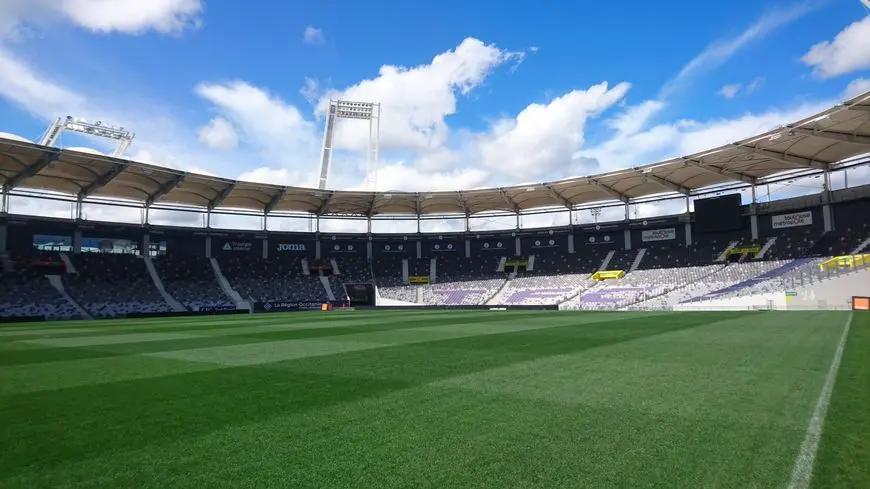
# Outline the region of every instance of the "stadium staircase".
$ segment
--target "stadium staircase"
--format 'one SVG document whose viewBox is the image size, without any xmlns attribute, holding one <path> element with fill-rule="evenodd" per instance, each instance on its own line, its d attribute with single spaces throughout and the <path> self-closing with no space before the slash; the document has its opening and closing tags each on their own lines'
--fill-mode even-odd
<svg viewBox="0 0 870 489">
<path fill-rule="evenodd" d="M 323 286 L 328 299 L 331 301 L 335 301 L 336 299 L 335 295 L 333 291 L 330 283 L 328 277 L 320 274 L 319 279 Z"/>
<path fill-rule="evenodd" d="M 78 313 L 83 319 L 94 319 L 91 315 L 67 293 L 64 286 L 60 275 L 45 275 L 50 284 Z"/>
<path fill-rule="evenodd" d="M 301 265 L 302 274 L 305 276 L 309 276 L 310 275 L 310 271 L 308 262 L 306 258 L 302 258 L 300 263 Z"/>
<path fill-rule="evenodd" d="M 605 257 L 602 262 L 598 269 L 598 271 L 602 271 L 607 270 L 607 268 L 615 253 L 615 250 L 610 250 Z"/>
<path fill-rule="evenodd" d="M 78 273 L 76 268 L 66 253 L 59 253 L 60 258 L 64 265 L 67 274 L 76 274 Z"/>
<path fill-rule="evenodd" d="M 184 306 L 171 295 L 165 288 L 155 268 L 152 260 L 150 256 L 142 256 L 141 258 L 144 260 L 146 268 L 151 278 L 153 283 L 164 300 L 169 305 L 173 312 L 182 312 L 187 310 Z"/>
<path fill-rule="evenodd" d="M 330 258 L 330 264 L 332 268 L 332 271 L 333 275 L 338 275 L 341 273 L 336 259 L 334 258 Z"/>
<path fill-rule="evenodd" d="M 864 251 L 869 245 L 870 247 L 870 237 L 868 237 L 850 253 L 853 255 L 858 254 Z"/>
<path fill-rule="evenodd" d="M 647 248 L 640 248 L 629 270 L 629 273 L 635 271 L 640 265 L 647 251 Z"/>
<path fill-rule="evenodd" d="M 492 301 L 499 297 L 501 293 L 507 286 L 510 280 L 509 278 L 506 278 L 498 288 L 495 292 L 481 303 L 487 305 L 492 305 Z"/>
<path fill-rule="evenodd" d="M 739 244 L 739 241 L 736 240 L 729 243 L 729 244 L 716 259 L 715 262 L 725 262 L 729 252 Z"/>
<path fill-rule="evenodd" d="M 235 305 L 237 309 L 246 309 L 250 311 L 252 309 L 250 302 L 243 299 L 239 293 L 235 290 L 221 271 L 219 263 L 216 258 L 212 257 L 209 260 L 216 279 L 220 287 L 224 293 Z"/>
<path fill-rule="evenodd" d="M 776 241 L 778 237 L 770 237 L 765 243 L 758 254 L 756 255 L 754 259 L 759 260 L 763 258 Z"/>
</svg>

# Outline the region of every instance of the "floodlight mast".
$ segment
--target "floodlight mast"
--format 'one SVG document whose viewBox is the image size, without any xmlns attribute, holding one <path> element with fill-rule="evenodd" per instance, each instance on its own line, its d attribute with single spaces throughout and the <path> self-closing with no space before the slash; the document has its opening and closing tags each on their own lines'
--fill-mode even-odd
<svg viewBox="0 0 870 489">
<path fill-rule="evenodd" d="M 369 121 L 369 133 L 367 151 L 367 167 L 366 184 L 367 190 L 375 191 L 376 185 L 377 171 L 379 156 L 379 137 L 380 103 L 346 101 L 342 100 L 330 100 L 325 125 L 321 157 L 321 168 L 318 189 L 326 189 L 329 170 L 331 164 L 333 139 L 336 119 L 356 119 Z"/>
<path fill-rule="evenodd" d="M 94 136 L 119 141 L 111 156 L 116 157 L 122 156 L 130 145 L 135 135 L 133 132 L 129 131 L 124 128 L 103 123 L 99 121 L 93 123 L 83 119 L 67 116 L 58 118 L 55 122 L 50 125 L 41 139 L 39 144 L 46 146 L 54 146 L 61 134 L 64 130 L 82 133 Z"/>
</svg>

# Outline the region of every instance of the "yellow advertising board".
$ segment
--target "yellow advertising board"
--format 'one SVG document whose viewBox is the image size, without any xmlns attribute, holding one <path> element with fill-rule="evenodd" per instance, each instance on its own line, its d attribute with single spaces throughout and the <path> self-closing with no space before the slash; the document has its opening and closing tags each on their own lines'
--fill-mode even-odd
<svg viewBox="0 0 870 489">
<path fill-rule="evenodd" d="M 609 270 L 607 271 L 599 271 L 594 273 L 591 278 L 596 281 L 600 281 L 612 279 L 620 279 L 625 276 L 625 272 L 622 270 Z"/>
<path fill-rule="evenodd" d="M 430 283 L 430 276 L 408 276 L 408 283 L 414 285 L 426 285 Z"/>
</svg>

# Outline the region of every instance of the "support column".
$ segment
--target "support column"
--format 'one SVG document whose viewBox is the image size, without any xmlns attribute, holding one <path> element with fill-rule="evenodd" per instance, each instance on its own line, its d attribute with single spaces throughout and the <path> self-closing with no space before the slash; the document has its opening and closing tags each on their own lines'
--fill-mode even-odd
<svg viewBox="0 0 870 489">
<path fill-rule="evenodd" d="M 573 232 L 568 235 L 567 239 L 568 253 L 570 254 L 575 254 L 574 236 Z"/>
<path fill-rule="evenodd" d="M 754 212 L 753 208 L 753 213 L 750 217 L 751 239 L 756 241 L 759 239 L 758 226 L 758 216 Z"/>
<path fill-rule="evenodd" d="M 320 217 L 318 214 L 315 218 L 315 232 L 318 233 L 320 232 Z"/>
<path fill-rule="evenodd" d="M 372 260 L 373 256 L 373 247 L 371 239 L 371 237 L 370 236 L 368 240 L 366 243 L 366 256 L 367 260 Z"/>
<path fill-rule="evenodd" d="M 690 196 L 687 195 L 685 198 L 685 211 L 688 216 L 690 213 Z"/>
<path fill-rule="evenodd" d="M 205 243 L 205 254 L 206 258 L 211 258 L 212 256 L 211 249 L 212 239 L 211 241 L 211 236 L 206 236 Z"/>
<path fill-rule="evenodd" d="M 521 247 L 521 241 L 519 236 L 515 237 L 515 256 L 521 256 L 522 252 Z"/>
<path fill-rule="evenodd" d="M 626 202 L 625 205 L 625 221 L 629 221 L 630 219 L 630 203 Z"/>
<path fill-rule="evenodd" d="M 268 250 L 269 246 L 269 242 L 268 238 L 264 238 L 262 241 L 262 259 L 267 260 L 269 255 Z"/>
<path fill-rule="evenodd" d="M 317 259 L 321 259 L 322 254 L 321 253 L 321 242 L 319 238 L 320 237 L 318 237 L 315 243 L 315 258 Z"/>
<path fill-rule="evenodd" d="M 80 229 L 76 229 L 73 233 L 73 237 L 72 250 L 75 255 L 81 253 L 81 246 L 82 234 Z"/>
<path fill-rule="evenodd" d="M 267 216 L 265 213 L 262 217 L 262 229 L 264 232 L 267 231 Z"/>
<path fill-rule="evenodd" d="M 75 217 L 73 218 L 77 221 L 82 219 L 82 201 L 81 197 L 78 197 L 75 203 L 74 212 Z"/>
<path fill-rule="evenodd" d="M 416 258 L 421 260 L 422 256 L 422 241 L 418 240 L 416 242 Z"/>
<path fill-rule="evenodd" d="M 691 222 L 686 222 L 685 225 L 684 229 L 685 233 L 685 246 L 689 248 L 692 244 L 692 233 Z"/>
<path fill-rule="evenodd" d="M 471 258 L 471 250 L 470 239 L 465 239 L 465 257 L 467 258 Z"/>
<path fill-rule="evenodd" d="M 823 172 L 823 194 L 822 201 L 826 203 L 830 203 L 830 193 L 831 189 L 830 178 L 830 172 L 826 168 Z"/>
<path fill-rule="evenodd" d="M 372 220 L 371 216 L 368 216 L 367 221 L 367 233 L 370 234 L 372 233 Z"/>
<path fill-rule="evenodd" d="M 150 224 L 150 206 L 146 205 L 144 209 L 144 220 L 143 224 L 146 225 Z"/>
<path fill-rule="evenodd" d="M 211 228 L 211 210 L 209 209 L 207 209 L 206 214 L 206 228 Z"/>
<path fill-rule="evenodd" d="M 835 226 L 831 209 L 831 205 L 825 203 L 822 207 L 822 212 L 824 228 L 824 232 L 830 232 L 834 230 Z"/>
<path fill-rule="evenodd" d="M 632 249 L 631 238 L 631 233 L 630 229 L 625 229 L 624 232 L 624 249 L 626 250 L 630 250 Z"/>
<path fill-rule="evenodd" d="M 516 228 L 518 231 L 521 227 L 520 222 L 520 213 L 518 210 L 516 213 Z"/>
<path fill-rule="evenodd" d="M 142 237 L 140 247 L 140 256 L 150 256 L 150 235 L 146 232 Z"/>
<path fill-rule="evenodd" d="M 9 209 L 9 187 L 3 186 L 0 190 L 2 193 L 2 200 L 0 200 L 0 214 L 7 214 Z"/>
<path fill-rule="evenodd" d="M 470 228 L 469 215 L 467 214 L 465 214 L 465 230 L 466 232 L 470 232 Z"/>
<path fill-rule="evenodd" d="M 420 234 L 421 232 L 421 219 L 419 214 L 417 214 L 416 219 L 416 226 L 417 234 Z"/>
<path fill-rule="evenodd" d="M 5 253 L 7 250 L 7 227 L 5 223 L 0 224 L 0 253 Z"/>
</svg>

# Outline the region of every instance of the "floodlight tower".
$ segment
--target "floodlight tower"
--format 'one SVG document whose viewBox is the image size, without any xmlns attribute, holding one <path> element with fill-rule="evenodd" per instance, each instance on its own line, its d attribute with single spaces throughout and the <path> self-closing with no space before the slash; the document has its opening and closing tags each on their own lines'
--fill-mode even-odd
<svg viewBox="0 0 870 489">
<path fill-rule="evenodd" d="M 53 146 L 64 130 L 76 132 L 118 141 L 117 146 L 110 156 L 117 157 L 122 156 L 131 143 L 136 134 L 123 128 L 103 123 L 99 121 L 93 123 L 83 119 L 67 116 L 59 118 L 49 126 L 39 143 L 45 146 Z"/>
<path fill-rule="evenodd" d="M 325 189 L 332 156 L 332 145 L 336 119 L 356 119 L 369 121 L 369 134 L 367 150 L 367 165 L 366 186 L 367 190 L 375 191 L 378 160 L 379 156 L 379 135 L 380 103 L 358 102 L 339 100 L 330 100 L 325 125 L 321 158 L 321 168 L 318 189 Z"/>
</svg>

